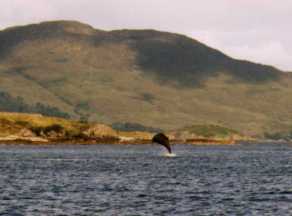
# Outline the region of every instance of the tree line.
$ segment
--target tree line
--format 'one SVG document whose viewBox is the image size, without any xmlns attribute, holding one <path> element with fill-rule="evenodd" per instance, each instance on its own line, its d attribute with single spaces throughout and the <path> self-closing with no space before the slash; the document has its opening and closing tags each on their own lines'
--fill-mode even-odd
<svg viewBox="0 0 292 216">
<path fill-rule="evenodd" d="M 0 111 L 6 112 L 10 112 L 31 113 L 37 113 L 42 114 L 48 116 L 58 117 L 65 118 L 70 118 L 70 115 L 58 109 L 58 108 L 47 105 L 41 103 L 37 103 L 32 105 L 28 105 L 21 96 L 13 97 L 9 94 L 5 92 L 0 92 Z"/>
</svg>

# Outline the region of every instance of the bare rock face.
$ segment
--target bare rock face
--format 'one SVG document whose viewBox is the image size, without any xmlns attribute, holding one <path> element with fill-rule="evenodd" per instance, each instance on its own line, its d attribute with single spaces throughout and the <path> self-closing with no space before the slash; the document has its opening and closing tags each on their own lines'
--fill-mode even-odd
<svg viewBox="0 0 292 216">
<path fill-rule="evenodd" d="M 95 124 L 85 131 L 84 134 L 90 137 L 118 137 L 118 135 L 116 131 L 110 127 L 106 125 L 100 124 Z"/>
<path fill-rule="evenodd" d="M 130 132 L 124 131 L 119 131 L 118 134 L 120 138 L 126 140 L 130 138 L 134 140 L 151 140 L 154 134 L 149 132 L 137 131 L 128 131 Z"/>
<path fill-rule="evenodd" d="M 186 141 L 184 140 L 190 139 L 194 139 L 203 138 L 205 137 L 200 137 L 194 133 L 190 133 L 189 131 L 173 131 L 168 134 L 170 138 L 170 139 L 181 140 Z"/>
<path fill-rule="evenodd" d="M 22 128 L 24 129 L 21 129 L 17 135 L 21 137 L 35 137 L 36 135 L 30 130 L 26 128 Z"/>
</svg>

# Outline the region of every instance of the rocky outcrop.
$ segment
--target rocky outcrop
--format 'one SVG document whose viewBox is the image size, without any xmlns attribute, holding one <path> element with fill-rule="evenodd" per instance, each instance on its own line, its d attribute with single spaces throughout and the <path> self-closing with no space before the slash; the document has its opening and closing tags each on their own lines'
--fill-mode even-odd
<svg viewBox="0 0 292 216">
<path fill-rule="evenodd" d="M 48 143 L 49 141 L 49 140 L 39 137 L 24 137 L 13 135 L 9 135 L 11 136 L 4 137 L 0 137 L 0 143 L 5 143 L 9 142 L 16 143 L 20 142 L 21 144 L 21 142 L 30 143 Z"/>
<path fill-rule="evenodd" d="M 130 131 L 132 132 L 126 131 L 119 131 L 118 134 L 119 138 L 121 143 L 128 143 L 137 144 L 146 143 L 150 143 L 153 136 L 153 133 L 141 131 Z"/>
<path fill-rule="evenodd" d="M 82 133 L 89 137 L 118 137 L 118 133 L 113 129 L 109 126 L 102 124 L 96 124 L 92 126 L 91 126 L 86 130 Z"/>
</svg>

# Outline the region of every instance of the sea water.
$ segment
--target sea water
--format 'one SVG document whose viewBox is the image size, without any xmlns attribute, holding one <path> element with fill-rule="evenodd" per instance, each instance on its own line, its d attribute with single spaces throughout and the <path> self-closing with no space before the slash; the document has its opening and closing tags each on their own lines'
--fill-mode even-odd
<svg viewBox="0 0 292 216">
<path fill-rule="evenodd" d="M 170 157 L 164 156 L 164 149 L 155 145 L 101 145 L 83 146 L 79 145 L 41 146 L 19 146 L 4 145 L 0 146 L 0 215 L 126 215 L 251 215 L 292 215 L 292 146 L 287 144 L 261 144 L 255 145 L 244 144 L 235 146 L 210 146 L 174 145 L 175 156 Z"/>
</svg>

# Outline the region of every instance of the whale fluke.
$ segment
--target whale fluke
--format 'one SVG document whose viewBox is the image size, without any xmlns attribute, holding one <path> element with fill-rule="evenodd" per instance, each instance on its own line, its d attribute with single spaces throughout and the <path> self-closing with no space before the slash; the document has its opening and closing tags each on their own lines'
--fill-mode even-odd
<svg viewBox="0 0 292 216">
<path fill-rule="evenodd" d="M 162 133 L 160 133 L 156 134 L 154 137 L 153 135 L 152 141 L 153 143 L 157 143 L 164 146 L 168 151 L 170 155 L 172 152 L 170 144 L 169 139 L 166 135 Z"/>
</svg>

